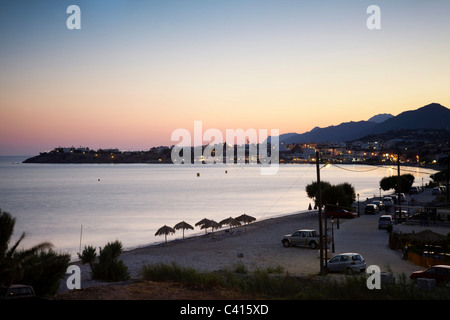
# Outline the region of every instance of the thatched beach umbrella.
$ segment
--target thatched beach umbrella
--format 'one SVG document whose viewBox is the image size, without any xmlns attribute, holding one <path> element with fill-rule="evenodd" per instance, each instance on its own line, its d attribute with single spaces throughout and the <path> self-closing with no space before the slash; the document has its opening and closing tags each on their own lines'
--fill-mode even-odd
<svg viewBox="0 0 450 320">
<path fill-rule="evenodd" d="M 205 228 L 205 235 L 207 231 L 206 232 L 206 228 L 207 228 L 209 227 L 204 227 L 205 223 L 206 225 L 210 220 L 206 218 L 205 218 L 201 220 L 194 225 L 196 226 L 200 226 L 202 230 L 204 228 Z"/>
<path fill-rule="evenodd" d="M 221 227 L 221 225 L 217 222 L 213 220 L 209 220 L 209 221 L 201 226 L 201 229 L 206 228 L 204 229 L 210 228 L 212 229 L 212 233 L 214 233 L 214 229 L 217 229 Z"/>
<path fill-rule="evenodd" d="M 242 215 L 236 218 L 237 221 L 245 223 L 244 224 L 244 231 L 246 231 L 246 225 L 251 222 L 256 221 L 256 218 L 253 217 L 246 214 L 242 214 Z"/>
<path fill-rule="evenodd" d="M 165 242 L 167 242 L 167 235 L 175 233 L 175 230 L 172 228 L 166 225 L 165 225 L 159 229 L 158 230 L 155 234 L 155 236 L 165 235 Z"/>
<path fill-rule="evenodd" d="M 184 221 L 183 221 L 179 223 L 174 226 L 174 229 L 177 230 L 182 229 L 183 231 L 183 240 L 184 238 L 184 231 L 185 229 L 189 229 L 193 230 L 194 228 L 189 224 Z"/>
<path fill-rule="evenodd" d="M 228 225 L 230 226 L 230 230 L 233 226 L 238 226 L 242 224 L 237 220 L 231 217 L 228 218 L 223 220 L 218 223 L 222 226 L 224 225 Z"/>
</svg>

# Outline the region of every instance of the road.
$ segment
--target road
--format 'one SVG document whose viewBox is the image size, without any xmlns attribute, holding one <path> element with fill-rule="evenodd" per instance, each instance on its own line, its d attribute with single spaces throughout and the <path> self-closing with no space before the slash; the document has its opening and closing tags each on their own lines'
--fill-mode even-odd
<svg viewBox="0 0 450 320">
<path fill-rule="evenodd" d="M 379 266 L 382 272 L 386 272 L 395 274 L 405 273 L 408 277 L 411 272 L 424 269 L 423 268 L 401 258 L 402 254 L 401 251 L 392 250 L 388 247 L 389 235 L 387 231 L 378 229 L 378 219 L 381 214 L 373 215 L 362 215 L 358 218 L 348 220 L 341 224 L 338 230 L 334 229 L 335 247 L 335 254 L 347 252 L 356 252 L 361 254 L 365 260 L 367 265 L 375 265 Z"/>
</svg>

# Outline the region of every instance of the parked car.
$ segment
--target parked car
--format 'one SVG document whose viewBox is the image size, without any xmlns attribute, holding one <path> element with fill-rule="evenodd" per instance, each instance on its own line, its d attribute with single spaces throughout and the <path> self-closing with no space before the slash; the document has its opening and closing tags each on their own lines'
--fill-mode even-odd
<svg viewBox="0 0 450 320">
<path fill-rule="evenodd" d="M 379 209 L 377 205 L 375 204 L 367 204 L 364 210 L 365 214 L 375 214 L 379 212 Z"/>
<path fill-rule="evenodd" d="M 4 287 L 5 286 L 0 287 L 0 299 L 10 299 L 29 298 L 34 298 L 35 296 L 34 290 L 32 286 L 20 284 L 14 284 L 9 287 L 10 288 Z"/>
<path fill-rule="evenodd" d="M 319 245 L 320 241 L 319 233 L 315 230 L 311 229 L 300 229 L 289 235 L 284 235 L 281 241 L 284 247 L 295 246 L 308 246 L 312 249 L 316 249 Z"/>
<path fill-rule="evenodd" d="M 371 202 L 371 204 L 375 204 L 378 208 L 380 211 L 385 209 L 384 206 L 384 204 L 382 200 L 375 200 Z"/>
<path fill-rule="evenodd" d="M 351 274 L 359 272 L 364 272 L 366 269 L 366 265 L 365 261 L 362 256 L 358 253 L 343 253 L 335 256 L 330 259 L 327 263 L 326 268 L 325 268 L 327 272 L 344 272 L 348 274 Z"/>
<path fill-rule="evenodd" d="M 326 209 L 326 217 L 329 218 L 333 218 L 331 217 L 338 218 L 353 218 L 357 216 L 357 213 L 338 207 L 332 207 L 328 206 Z"/>
<path fill-rule="evenodd" d="M 404 210 L 400 210 L 402 211 L 400 213 L 399 210 L 396 210 L 395 213 L 395 218 L 405 219 L 409 218 L 409 214 L 408 211 Z"/>
<path fill-rule="evenodd" d="M 388 196 L 391 197 L 393 202 L 393 206 L 394 205 L 398 204 L 398 194 L 392 194 Z"/>
<path fill-rule="evenodd" d="M 420 191 L 419 187 L 415 186 L 413 186 L 412 188 L 411 186 L 409 193 L 412 194 L 416 194 L 420 193 Z"/>
<path fill-rule="evenodd" d="M 441 194 L 441 188 L 437 187 L 434 187 L 432 190 L 432 195 L 437 195 Z"/>
<path fill-rule="evenodd" d="M 394 205 L 394 201 L 391 196 L 387 196 L 383 197 L 383 200 L 382 200 L 385 206 L 385 207 L 389 208 L 393 206 Z"/>
<path fill-rule="evenodd" d="M 383 229 L 388 227 L 388 226 L 393 224 L 393 220 L 391 215 L 382 215 L 379 219 L 378 225 L 378 229 Z"/>
<path fill-rule="evenodd" d="M 449 283 L 450 281 L 450 266 L 448 265 L 435 265 L 424 271 L 418 271 L 414 272 L 410 275 L 410 279 L 414 280 L 420 278 L 436 279 L 436 283 Z"/>
</svg>

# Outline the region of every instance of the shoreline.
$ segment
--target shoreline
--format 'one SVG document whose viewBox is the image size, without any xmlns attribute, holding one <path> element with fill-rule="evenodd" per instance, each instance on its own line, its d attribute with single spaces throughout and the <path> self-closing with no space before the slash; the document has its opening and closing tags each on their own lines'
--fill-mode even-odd
<svg viewBox="0 0 450 320">
<path fill-rule="evenodd" d="M 199 271 L 217 271 L 231 268 L 238 263 L 242 263 L 250 270 L 262 269 L 268 267 L 282 266 L 285 272 L 292 274 L 308 275 L 312 273 L 317 273 L 319 265 L 317 250 L 312 250 L 308 248 L 296 247 L 284 248 L 281 242 L 282 236 L 302 228 L 318 228 L 318 210 L 306 210 L 284 215 L 266 218 L 247 224 L 245 232 L 243 225 L 236 227 L 219 230 L 201 235 L 194 235 L 180 239 L 176 239 L 161 243 L 145 245 L 123 251 L 119 258 L 128 268 L 131 279 L 139 278 L 141 269 L 145 265 L 164 263 L 168 264 L 175 263 L 183 267 L 191 267 Z M 81 287 L 85 288 L 93 286 L 112 284 L 108 282 L 91 279 L 89 266 L 78 260 L 70 263 L 80 266 L 81 272 Z M 59 293 L 67 292 L 65 277 L 61 282 Z M 298 272 L 298 259 L 302 260 L 303 268 Z M 296 257 L 291 256 L 294 252 Z"/>
<path fill-rule="evenodd" d="M 113 284 L 128 284 L 140 278 L 140 273 L 143 266 L 157 264 L 170 264 L 174 263 L 181 267 L 192 268 L 200 272 L 211 272 L 225 270 L 232 270 L 238 265 L 243 265 L 250 272 L 267 268 L 281 268 L 283 272 L 293 276 L 308 277 L 317 275 L 320 270 L 319 250 L 306 247 L 284 247 L 281 242 L 282 236 L 286 234 L 290 234 L 299 229 L 318 229 L 319 222 L 317 210 L 303 210 L 289 214 L 261 219 L 246 225 L 246 230 L 241 226 L 216 231 L 212 233 L 192 235 L 183 239 L 175 239 L 166 242 L 146 245 L 123 251 L 119 258 L 127 266 L 131 279 Z M 333 231 L 336 248 L 335 253 L 329 248 L 326 253 L 326 259 L 343 252 L 357 252 L 363 256 L 367 265 L 376 265 L 380 267 L 381 271 L 396 275 L 403 273 L 407 275 L 423 268 L 403 259 L 401 251 L 389 249 L 389 234 L 384 230 L 378 230 L 378 219 L 381 213 L 372 215 L 363 214 L 352 219 L 340 219 L 339 228 L 336 224 Z M 78 261 L 74 263 L 81 268 L 81 288 L 108 285 L 113 283 L 91 279 L 89 266 Z M 67 292 L 66 277 L 61 282 L 58 294 Z M 328 224 L 328 236 L 331 236 L 332 225 Z M 430 191 L 428 195 L 422 194 L 424 198 L 432 196 Z"/>
<path fill-rule="evenodd" d="M 213 240 L 220 237 L 229 236 L 227 237 L 237 236 L 242 233 L 249 232 L 248 228 L 253 229 L 258 228 L 260 224 L 266 222 L 266 220 L 278 219 L 282 219 L 287 218 L 293 216 L 298 216 L 305 215 L 309 213 L 314 214 L 315 217 L 318 213 L 316 210 L 305 210 L 291 213 L 283 214 L 279 214 L 274 216 L 270 216 L 253 222 L 246 225 L 247 231 L 244 231 L 244 224 L 232 228 L 228 227 L 223 227 L 213 232 L 209 232 L 205 233 L 201 231 L 187 236 L 183 239 L 184 238 L 178 238 L 170 240 L 167 240 L 167 242 L 161 241 L 151 243 L 128 248 L 129 249 L 124 250 L 122 254 L 129 253 L 139 250 L 143 249 L 147 249 L 159 247 L 170 247 L 170 246 L 180 242 L 195 241 L 201 239 L 208 239 Z"/>
</svg>

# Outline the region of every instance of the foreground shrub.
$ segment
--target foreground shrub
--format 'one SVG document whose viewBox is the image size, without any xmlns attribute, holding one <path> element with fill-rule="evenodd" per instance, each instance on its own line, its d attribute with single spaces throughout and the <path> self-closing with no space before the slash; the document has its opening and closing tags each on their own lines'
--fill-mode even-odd
<svg viewBox="0 0 450 320">
<path fill-rule="evenodd" d="M 91 246 L 85 247 L 82 253 L 79 257 L 83 263 L 89 263 L 92 273 L 92 278 L 107 281 L 120 281 L 129 279 L 129 275 L 128 268 L 119 257 L 122 252 L 122 245 L 120 241 L 117 240 L 113 242 L 108 242 L 103 249 L 101 247 L 98 259 L 98 263 L 95 263 L 96 258 L 96 252 L 95 248 Z"/>
<path fill-rule="evenodd" d="M 3 212 L 0 208 L 0 286 L 10 287 L 11 284 L 20 282 L 24 272 L 25 261 L 40 251 L 48 249 L 52 247 L 51 243 L 45 242 L 36 245 L 26 250 L 17 250 L 21 242 L 26 237 L 24 232 L 14 244 L 10 246 L 10 241 L 13 234 L 16 220 L 7 212 Z"/>
<path fill-rule="evenodd" d="M 274 270 L 280 272 L 282 267 L 265 269 L 243 274 L 236 268 L 220 272 L 199 272 L 192 268 L 182 267 L 174 263 L 169 265 L 161 263 L 156 265 L 147 265 L 142 268 L 141 275 L 143 280 L 160 281 L 172 281 L 190 285 L 211 288 L 219 286 L 237 289 L 253 297 L 268 299 L 303 299 L 326 300 L 359 300 L 368 299 L 373 300 L 402 299 L 406 300 L 423 299 L 449 299 L 445 288 L 438 288 L 434 290 L 419 290 L 413 282 L 408 282 L 405 275 L 400 275 L 396 284 L 390 285 L 383 285 L 380 290 L 371 290 L 367 288 L 365 274 L 339 277 L 330 276 L 324 277 L 298 277 L 285 274 L 273 274 Z"/>
<path fill-rule="evenodd" d="M 95 247 L 91 246 L 85 246 L 84 250 L 83 250 L 82 254 L 77 253 L 80 260 L 81 260 L 83 264 L 88 263 L 92 272 L 94 261 L 95 263 L 96 255 L 96 251 Z"/>
<path fill-rule="evenodd" d="M 20 281 L 25 284 L 33 286 L 36 296 L 50 296 L 56 294 L 59 288 L 61 280 L 64 276 L 70 261 L 70 254 L 59 254 L 50 249 L 51 250 L 36 253 L 29 257 L 25 260 L 22 279 Z"/>
<path fill-rule="evenodd" d="M 209 287 L 222 286 L 226 285 L 225 281 L 220 274 L 211 272 L 199 272 L 193 268 L 183 267 L 180 266 L 175 263 L 169 264 L 160 263 L 160 264 L 142 266 L 141 277 L 145 280 L 155 281 L 158 282 L 171 281 L 183 283 L 193 286 L 207 286 Z"/>
</svg>

